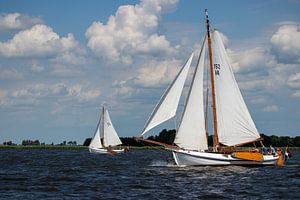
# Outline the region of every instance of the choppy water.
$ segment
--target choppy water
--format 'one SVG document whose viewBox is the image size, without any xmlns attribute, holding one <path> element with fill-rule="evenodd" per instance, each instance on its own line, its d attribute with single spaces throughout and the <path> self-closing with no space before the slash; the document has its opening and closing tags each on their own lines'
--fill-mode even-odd
<svg viewBox="0 0 300 200">
<path fill-rule="evenodd" d="M 7 149 L 0 149 L 0 199 L 7 199 L 217 199 L 300 199 L 300 151 L 293 151 L 293 157 L 285 167 L 263 167 L 251 168 L 235 166 L 223 167 L 176 167 L 172 161 L 167 161 L 171 156 L 170 152 L 159 150 L 140 150 L 118 155 L 99 155 L 91 154 L 86 150 L 65 150 Z"/>
</svg>

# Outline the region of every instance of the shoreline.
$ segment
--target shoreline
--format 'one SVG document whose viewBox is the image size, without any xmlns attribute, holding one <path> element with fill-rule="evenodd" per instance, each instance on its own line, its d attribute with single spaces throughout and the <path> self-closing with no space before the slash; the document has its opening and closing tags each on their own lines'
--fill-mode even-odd
<svg viewBox="0 0 300 200">
<path fill-rule="evenodd" d="M 59 149 L 76 150 L 88 150 L 88 146 L 76 145 L 78 146 L 71 146 L 53 145 L 30 145 L 26 146 L 20 145 L 0 145 L 0 149 Z M 126 148 L 137 150 L 143 150 L 148 149 L 152 150 L 157 149 L 164 149 L 164 147 L 156 146 L 146 146 L 142 147 L 132 146 L 120 146 L 115 149 Z"/>
<path fill-rule="evenodd" d="M 88 146 L 76 145 L 78 146 L 69 146 L 51 145 L 31 145 L 26 146 L 20 145 L 0 145 L 0 149 L 58 149 L 77 150 L 87 150 L 88 148 Z M 128 148 L 129 150 L 133 149 L 134 150 L 160 150 L 164 149 L 164 147 L 156 146 L 145 146 L 141 147 L 135 146 L 119 146 L 121 147 L 116 147 L 116 149 L 124 148 Z M 290 150 L 300 150 L 300 147 L 289 147 Z M 249 147 L 240 147 L 237 149 L 249 149 Z M 278 147 L 276 148 L 280 148 L 284 151 L 285 147 Z"/>
</svg>

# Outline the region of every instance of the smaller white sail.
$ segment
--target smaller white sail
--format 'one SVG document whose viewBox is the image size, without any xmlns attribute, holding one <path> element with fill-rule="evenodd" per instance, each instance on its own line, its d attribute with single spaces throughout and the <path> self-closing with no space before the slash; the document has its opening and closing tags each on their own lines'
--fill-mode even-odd
<svg viewBox="0 0 300 200">
<path fill-rule="evenodd" d="M 101 119 L 99 119 L 95 133 L 93 138 L 91 142 L 90 143 L 89 148 L 103 148 L 101 143 L 100 134 L 100 123 Z"/>
<path fill-rule="evenodd" d="M 122 144 L 121 140 L 120 140 L 118 135 L 112 123 L 107 109 L 105 109 L 104 114 L 104 129 L 103 127 L 104 133 L 103 135 L 104 139 L 104 144 L 106 147 L 110 146 L 114 146 Z"/>
<path fill-rule="evenodd" d="M 205 124 L 204 110 L 203 101 L 203 75 L 206 53 L 205 48 L 204 48 L 206 39 L 204 40 L 202 46 L 197 66 L 196 67 L 193 78 L 185 105 L 184 111 L 182 117 L 181 122 L 178 128 L 174 143 L 178 145 L 179 147 L 190 150 L 207 150 L 208 148 L 206 135 Z"/>
<path fill-rule="evenodd" d="M 146 124 L 144 129 L 142 133 L 142 135 L 146 133 L 148 131 L 162 123 L 174 117 L 176 114 L 180 98 L 184 85 L 193 57 L 193 52 L 188 60 L 179 72 L 174 80 L 171 84 L 167 89 L 156 106 Z"/>
</svg>

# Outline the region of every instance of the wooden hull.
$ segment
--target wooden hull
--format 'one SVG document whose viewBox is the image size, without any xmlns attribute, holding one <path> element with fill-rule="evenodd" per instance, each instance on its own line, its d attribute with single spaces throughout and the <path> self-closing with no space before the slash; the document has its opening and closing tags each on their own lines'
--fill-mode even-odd
<svg viewBox="0 0 300 200">
<path fill-rule="evenodd" d="M 112 153 L 107 150 L 108 149 L 101 148 L 89 148 L 89 152 L 91 153 L 98 154 L 110 154 Z M 124 149 L 115 149 L 117 150 L 113 150 L 113 152 L 117 153 L 121 153 L 124 152 Z"/>
<path fill-rule="evenodd" d="M 279 158 L 278 155 L 272 156 L 274 155 L 263 155 L 263 160 L 261 161 L 255 161 L 243 159 L 235 158 L 230 154 L 215 153 L 207 152 L 192 151 L 182 150 L 174 150 L 173 152 L 173 156 L 175 161 L 178 166 L 198 166 L 196 165 L 203 166 L 220 166 L 233 165 L 254 166 L 275 165 L 276 165 Z"/>
</svg>

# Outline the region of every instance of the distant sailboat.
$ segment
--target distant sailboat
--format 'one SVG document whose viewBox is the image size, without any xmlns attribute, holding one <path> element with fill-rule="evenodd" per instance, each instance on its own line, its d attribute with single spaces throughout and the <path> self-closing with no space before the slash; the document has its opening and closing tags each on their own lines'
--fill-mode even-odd
<svg viewBox="0 0 300 200">
<path fill-rule="evenodd" d="M 199 165 L 272 165 L 276 164 L 279 158 L 280 154 L 272 155 L 265 155 L 256 151 L 236 151 L 234 147 L 263 140 L 258 132 L 244 101 L 235 78 L 225 49 L 219 32 L 215 29 L 211 34 L 207 11 L 206 10 L 206 20 L 207 34 L 203 42 L 197 65 L 195 70 L 182 116 L 176 135 L 174 142 L 177 146 L 172 146 L 142 138 L 137 138 L 147 142 L 163 145 L 172 151 L 175 162 L 178 166 Z M 178 106 L 179 98 L 182 92 L 183 87 L 173 87 L 178 82 L 183 85 L 187 76 L 182 74 L 184 69 L 188 71 L 186 64 L 169 88 L 165 93 L 159 103 L 154 110 L 144 129 L 142 135 L 147 131 L 155 126 L 149 126 L 154 117 L 160 120 L 153 124 L 157 125 L 174 116 Z M 214 137 L 214 150 L 210 151 L 208 147 L 207 128 L 207 118 L 204 112 L 203 93 L 203 73 L 207 57 L 209 58 L 210 68 L 211 85 Z M 168 107 L 164 107 L 164 112 L 160 112 L 161 105 L 169 104 L 164 101 L 174 98 L 175 99 L 170 111 Z M 187 63 L 191 63 L 192 55 Z M 178 79 L 179 75 L 182 77 L 180 81 Z M 171 89 L 174 89 L 171 94 Z M 170 116 L 168 118 L 163 116 Z"/>
<path fill-rule="evenodd" d="M 108 111 L 104 105 L 103 106 L 101 116 L 99 119 L 95 133 L 93 138 L 89 146 L 89 151 L 92 153 L 106 154 L 109 153 L 114 154 L 124 152 L 124 149 L 113 149 L 114 146 L 121 145 L 122 143 L 115 129 L 114 128 L 109 115 Z M 100 135 L 102 135 L 102 139 L 101 137 Z"/>
</svg>

